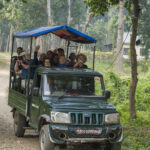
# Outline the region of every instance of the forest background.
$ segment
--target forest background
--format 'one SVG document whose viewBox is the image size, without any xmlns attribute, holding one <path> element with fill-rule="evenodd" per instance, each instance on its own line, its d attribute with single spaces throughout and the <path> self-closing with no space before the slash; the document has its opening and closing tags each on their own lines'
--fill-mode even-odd
<svg viewBox="0 0 150 150">
<path fill-rule="evenodd" d="M 112 94 L 109 102 L 114 104 L 117 108 L 120 113 L 121 117 L 121 122 L 123 126 L 124 130 L 124 136 L 122 150 L 130 149 L 131 150 L 150 150 L 150 113 L 149 109 L 150 105 L 150 62 L 149 58 L 150 36 L 150 27 L 149 23 L 150 17 L 150 3 L 148 0 L 144 0 L 140 1 L 140 14 L 138 30 L 138 34 L 140 38 L 140 44 L 144 47 L 143 51 L 144 59 L 139 61 L 138 62 L 138 77 L 139 79 L 136 94 L 136 105 L 137 119 L 131 120 L 129 113 L 129 94 L 130 72 L 131 74 L 130 65 L 130 59 L 122 59 L 123 63 L 123 67 L 121 72 L 116 72 L 116 65 L 114 61 L 116 57 L 116 52 L 118 29 L 118 22 L 119 6 L 112 6 L 107 13 L 103 16 L 94 17 L 90 14 L 89 9 L 86 5 L 82 0 L 35 0 L 31 0 L 24 3 L 19 0 L 13 0 L 8 3 L 4 1 L 1 3 L 0 16 L 0 52 L 10 53 L 11 47 L 11 37 L 12 33 L 14 33 L 42 26 L 55 25 L 62 25 L 67 24 L 78 30 L 84 31 L 87 26 L 86 33 L 92 36 L 97 39 L 96 50 L 96 64 L 95 70 L 101 72 L 104 76 L 106 87 L 106 89 L 110 90 Z M 40 51 L 46 52 L 46 50 L 65 46 L 64 42 L 57 40 L 59 39 L 47 35 L 36 41 L 40 43 L 41 47 Z M 131 16 L 133 15 L 126 10 L 124 12 L 124 32 L 131 32 Z M 87 55 L 88 59 L 87 63 L 89 67 L 92 67 L 92 53 L 89 46 L 83 46 L 80 51 Z M 23 46 L 24 48 L 28 48 L 27 42 L 16 41 L 16 46 Z M 112 51 L 108 52 L 104 51 L 106 45 L 112 43 Z M 47 37 L 53 39 L 53 45 L 51 42 L 47 41 Z M 0 61 L 0 63 L 2 66 L 4 62 Z"/>
</svg>

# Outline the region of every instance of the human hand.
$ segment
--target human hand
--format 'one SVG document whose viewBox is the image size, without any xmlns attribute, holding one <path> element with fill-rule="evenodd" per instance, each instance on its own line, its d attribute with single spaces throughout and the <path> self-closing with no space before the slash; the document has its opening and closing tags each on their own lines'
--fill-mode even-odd
<svg viewBox="0 0 150 150">
<path fill-rule="evenodd" d="M 40 45 L 38 45 L 39 46 L 36 46 L 35 50 L 37 53 L 40 48 Z"/>
<path fill-rule="evenodd" d="M 17 59 L 16 61 L 18 64 L 21 63 L 21 60 Z"/>
<path fill-rule="evenodd" d="M 78 59 L 78 64 L 83 64 L 83 61 L 80 59 Z"/>
</svg>

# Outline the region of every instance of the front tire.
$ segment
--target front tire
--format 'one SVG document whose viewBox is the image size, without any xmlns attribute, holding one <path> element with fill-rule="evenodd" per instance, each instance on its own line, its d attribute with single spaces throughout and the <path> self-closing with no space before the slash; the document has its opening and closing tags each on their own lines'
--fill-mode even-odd
<svg viewBox="0 0 150 150">
<path fill-rule="evenodd" d="M 54 147 L 54 143 L 51 142 L 49 138 L 49 125 L 43 125 L 40 131 L 39 139 L 40 145 L 40 150 L 54 150 L 55 146 Z"/>
<path fill-rule="evenodd" d="M 22 115 L 16 111 L 14 115 L 14 128 L 15 136 L 19 137 L 23 137 L 25 132 L 24 126 L 25 128 L 26 124 L 26 118 Z"/>
</svg>

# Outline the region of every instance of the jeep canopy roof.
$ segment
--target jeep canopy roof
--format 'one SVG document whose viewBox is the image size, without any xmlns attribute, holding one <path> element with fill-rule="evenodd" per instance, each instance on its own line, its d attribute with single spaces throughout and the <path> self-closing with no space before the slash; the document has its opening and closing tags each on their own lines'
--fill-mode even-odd
<svg viewBox="0 0 150 150">
<path fill-rule="evenodd" d="M 95 39 L 92 37 L 81 32 L 66 25 L 62 25 L 64 26 L 57 26 L 41 27 L 29 30 L 15 34 L 13 34 L 13 37 L 22 38 L 32 37 L 36 37 L 50 33 L 52 33 L 59 37 L 68 41 L 71 41 L 79 43 L 88 44 L 92 43 L 96 43 L 96 39 Z"/>
</svg>

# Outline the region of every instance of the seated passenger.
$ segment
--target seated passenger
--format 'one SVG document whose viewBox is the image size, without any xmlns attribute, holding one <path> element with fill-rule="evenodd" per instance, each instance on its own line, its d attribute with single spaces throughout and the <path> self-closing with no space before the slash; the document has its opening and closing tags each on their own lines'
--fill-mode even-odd
<svg viewBox="0 0 150 150">
<path fill-rule="evenodd" d="M 72 67 L 76 64 L 75 59 L 76 61 L 76 54 L 75 53 L 71 53 L 69 57 L 69 60 L 68 67 Z"/>
<path fill-rule="evenodd" d="M 52 56 L 51 60 L 51 64 L 53 67 L 57 67 L 59 63 L 59 59 L 58 54 L 53 53 Z"/>
<path fill-rule="evenodd" d="M 57 49 L 59 58 L 61 56 L 65 56 L 64 51 L 64 49 L 60 48 Z"/>
<path fill-rule="evenodd" d="M 60 56 L 59 58 L 59 62 L 58 67 L 62 67 L 61 68 L 63 67 L 67 67 L 67 62 L 65 56 Z"/>
<path fill-rule="evenodd" d="M 46 54 L 45 53 L 41 53 L 40 56 L 38 63 L 38 65 L 42 65 L 43 66 L 45 64 L 43 63 L 45 58 L 46 58 Z"/>
<path fill-rule="evenodd" d="M 58 54 L 58 50 L 56 49 L 54 49 L 53 53 L 56 54 Z"/>
<path fill-rule="evenodd" d="M 22 56 L 19 55 L 23 52 L 23 48 L 22 47 L 18 47 L 17 50 L 17 55 L 19 56 L 13 56 L 12 60 L 12 64 L 11 62 L 12 66 L 11 66 L 14 70 L 15 64 L 16 66 L 16 61 L 17 59 L 20 60 L 22 59 Z"/>
<path fill-rule="evenodd" d="M 31 68 L 32 65 L 35 65 L 35 61 L 34 60 L 30 60 L 30 54 L 25 54 L 27 53 L 23 52 L 21 53 L 20 54 L 21 58 L 22 56 L 22 60 L 17 60 L 16 63 L 14 70 L 15 70 L 16 74 L 21 76 L 21 79 L 27 79 L 28 77 L 28 71 L 30 68 L 30 78 L 33 79 L 34 73 L 34 69 Z"/>
<path fill-rule="evenodd" d="M 23 48 L 22 47 L 18 47 L 17 49 L 17 53 L 19 57 L 21 55 L 19 54 L 23 52 Z"/>
<path fill-rule="evenodd" d="M 43 62 L 44 66 L 45 67 L 51 67 L 50 59 L 47 57 L 44 59 L 44 64 Z"/>
<path fill-rule="evenodd" d="M 78 54 L 77 57 L 77 62 L 74 66 L 74 68 L 79 68 L 80 70 L 80 68 L 84 69 L 88 68 L 87 65 L 83 64 L 87 61 L 87 57 L 83 54 L 81 53 L 82 54 Z"/>
<path fill-rule="evenodd" d="M 17 59 L 20 60 L 23 58 L 19 55 L 23 52 L 23 48 L 22 47 L 18 47 L 17 50 L 17 55 L 19 56 L 13 56 L 12 59 L 11 65 L 11 69 L 13 72 L 16 64 L 16 61 Z"/>
<path fill-rule="evenodd" d="M 34 58 L 36 65 L 42 65 L 43 67 L 43 62 L 46 56 L 46 54 L 45 53 L 41 53 L 40 56 L 39 61 L 37 57 L 39 49 L 40 49 L 40 48 L 39 44 L 38 46 L 36 46 L 34 54 Z"/>
<path fill-rule="evenodd" d="M 46 56 L 50 59 L 51 59 L 53 52 L 50 50 L 48 50 Z"/>
</svg>

